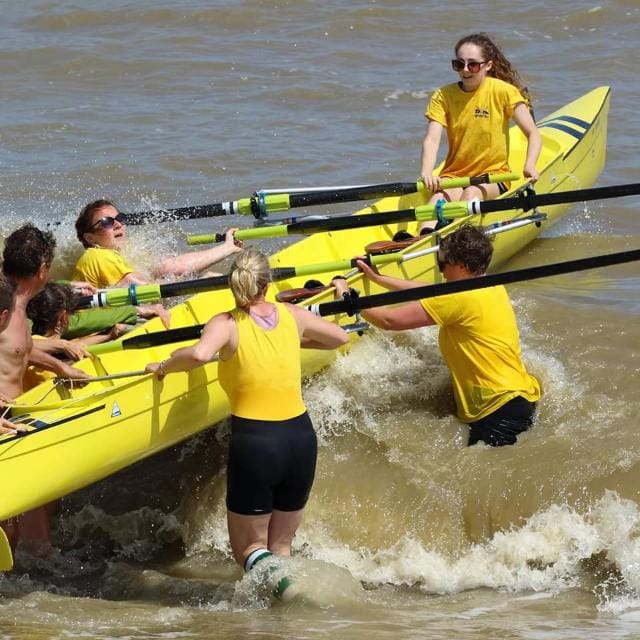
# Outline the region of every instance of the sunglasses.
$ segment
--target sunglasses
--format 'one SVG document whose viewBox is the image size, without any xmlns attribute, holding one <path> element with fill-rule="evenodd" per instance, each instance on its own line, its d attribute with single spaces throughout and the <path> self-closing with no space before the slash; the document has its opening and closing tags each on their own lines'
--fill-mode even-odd
<svg viewBox="0 0 640 640">
<path fill-rule="evenodd" d="M 120 212 L 115 216 L 106 216 L 101 218 L 93 224 L 91 225 L 90 230 L 96 229 L 99 225 L 103 229 L 107 230 L 113 228 L 115 221 L 116 221 L 122 224 L 126 221 L 126 215 Z"/>
<path fill-rule="evenodd" d="M 463 71 L 465 67 L 472 73 L 478 73 L 484 64 L 485 65 L 488 61 L 466 61 L 459 59 L 452 59 L 451 64 L 454 71 L 459 72 Z"/>
</svg>

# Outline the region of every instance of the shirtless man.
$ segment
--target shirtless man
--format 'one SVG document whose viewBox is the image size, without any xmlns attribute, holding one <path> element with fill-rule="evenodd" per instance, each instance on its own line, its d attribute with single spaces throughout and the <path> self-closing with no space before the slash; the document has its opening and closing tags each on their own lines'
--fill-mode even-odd
<svg viewBox="0 0 640 640">
<path fill-rule="evenodd" d="M 15 305 L 15 284 L 2 275 L 0 275 L 0 334 L 5 331 L 9 324 Z M 5 410 L 0 410 L 0 435 L 9 434 L 15 435 L 18 431 L 22 431 L 25 429 L 12 423 L 4 417 Z M 9 400 L 4 398 L 0 395 L 0 405 Z"/>
<path fill-rule="evenodd" d="M 27 304 L 45 285 L 48 279 L 55 249 L 55 240 L 51 232 L 43 232 L 31 224 L 27 224 L 13 232 L 5 240 L 2 269 L 4 274 L 16 287 L 15 306 L 8 319 L 6 328 L 0 334 L 0 400 L 10 402 L 23 392 L 23 377 L 29 363 L 50 371 L 58 376 L 80 380 L 88 378 L 88 374 L 67 364 L 34 346 L 26 313 Z M 17 543 L 18 538 L 30 542 L 34 548 L 50 549 L 48 521 L 46 507 L 40 507 L 2 524 L 12 545 Z"/>
</svg>

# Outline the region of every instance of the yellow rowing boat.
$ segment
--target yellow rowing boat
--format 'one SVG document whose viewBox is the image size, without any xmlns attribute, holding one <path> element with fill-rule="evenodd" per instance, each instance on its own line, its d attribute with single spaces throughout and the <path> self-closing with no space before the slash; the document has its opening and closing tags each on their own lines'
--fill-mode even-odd
<svg viewBox="0 0 640 640">
<path fill-rule="evenodd" d="M 143 369 L 146 363 L 166 358 L 176 348 L 174 344 L 134 351 L 120 351 L 81 361 L 77 366 L 92 375 L 106 377 L 80 388 L 69 388 L 51 379 L 23 394 L 12 409 L 12 419 L 31 426 L 27 436 L 0 436 L 0 521 L 46 503 L 85 486 L 176 443 L 224 419 L 230 408 L 218 382 L 216 362 L 187 373 L 173 374 L 161 381 L 147 374 L 115 379 L 108 377 Z M 535 188 L 540 193 L 584 188 L 593 184 L 604 165 L 610 90 L 601 86 L 538 122 L 544 145 L 538 165 L 541 176 Z M 416 222 L 352 230 L 319 233 L 293 244 L 271 256 L 272 267 L 284 267 L 322 261 L 334 261 L 362 254 L 367 243 L 389 240 L 400 227 L 416 233 Z M 171 328 L 185 327 L 206 322 L 213 314 L 233 307 L 233 300 L 228 290 L 197 294 L 171 309 Z M 569 204 L 546 208 L 547 219 L 541 228 L 531 223 L 495 236 L 493 269 L 534 240 L 545 226 L 553 224 L 568 210 Z M 429 282 L 440 282 L 433 253 L 427 253 L 401 263 L 393 263 L 380 268 L 384 273 Z M 388 197 L 357 213 L 363 214 L 409 208 L 424 204 L 423 194 Z M 325 351 L 303 351 L 303 374 L 307 376 L 329 364 L 336 354 Z M 522 167 L 526 140 L 516 127 L 511 132 L 510 163 L 513 168 Z M 273 284 L 270 296 L 287 289 L 302 287 L 305 278 L 297 277 Z M 414 253 L 435 246 L 438 237 L 433 233 L 404 251 Z M 163 330 L 156 318 L 126 337 Z M 496 212 L 471 221 L 488 225 L 505 219 L 508 214 Z M 376 289 L 356 275 L 350 281 L 364 293 L 376 293 Z M 306 301 L 314 304 L 333 299 L 328 291 Z M 464 221 L 458 219 L 440 232 L 448 233 Z M 523 184 L 518 181 L 506 198 Z"/>
</svg>

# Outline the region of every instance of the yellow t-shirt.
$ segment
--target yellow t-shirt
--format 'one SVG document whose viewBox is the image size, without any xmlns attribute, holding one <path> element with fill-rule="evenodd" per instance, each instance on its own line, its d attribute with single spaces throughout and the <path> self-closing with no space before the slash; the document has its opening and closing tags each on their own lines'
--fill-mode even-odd
<svg viewBox="0 0 640 640">
<path fill-rule="evenodd" d="M 218 368 L 219 382 L 229 398 L 232 414 L 239 417 L 258 420 L 284 420 L 299 416 L 306 411 L 302 398 L 301 385 L 300 340 L 296 322 L 292 314 L 283 304 L 275 303 L 278 314 L 278 324 L 272 329 L 263 329 L 244 311 L 236 309 L 230 312 L 236 323 L 238 334 L 238 347 L 233 356 L 225 361 L 220 361 Z"/>
<path fill-rule="evenodd" d="M 116 284 L 126 275 L 134 271 L 133 267 L 126 261 L 120 253 L 114 250 L 100 247 L 87 248 L 76 264 L 72 279 L 82 281 L 86 281 L 98 288 L 105 288 L 110 287 Z"/>
<path fill-rule="evenodd" d="M 446 127 L 448 139 L 448 153 L 440 175 L 451 177 L 462 177 L 480 175 L 484 173 L 502 173 L 510 171 L 508 163 L 509 151 L 509 121 L 517 104 L 522 103 L 526 104 L 526 100 L 515 86 L 492 77 L 487 77 L 475 92 L 464 92 L 457 83 L 447 85 L 437 90 L 430 99 L 425 114 L 428 119 L 433 120 Z"/>
<path fill-rule="evenodd" d="M 422 306 L 440 327 L 439 344 L 443 356 L 451 372 L 458 417 L 464 422 L 473 422 L 489 415 L 515 397 L 521 396 L 533 403 L 541 398 L 541 389 L 537 380 L 527 372 L 522 362 L 518 328 L 512 306 L 504 286 L 498 286 L 420 300 Z"/>
</svg>

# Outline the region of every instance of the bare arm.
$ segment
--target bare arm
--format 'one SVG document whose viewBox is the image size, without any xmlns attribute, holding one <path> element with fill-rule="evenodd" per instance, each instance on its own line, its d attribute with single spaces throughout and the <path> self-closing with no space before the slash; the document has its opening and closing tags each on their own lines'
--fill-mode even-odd
<svg viewBox="0 0 640 640">
<path fill-rule="evenodd" d="M 439 177 L 433 176 L 433 172 L 436 162 L 438 149 L 441 141 L 442 134 L 444 129 L 443 125 L 433 120 L 429 120 L 422 146 L 421 176 L 426 187 L 432 191 L 437 191 L 439 187 Z"/>
<path fill-rule="evenodd" d="M 74 368 L 43 351 L 34 346 L 29 355 L 29 363 L 41 368 L 55 373 L 58 377 L 62 377 L 77 380 L 82 380 L 90 377 L 87 373 L 78 369 Z"/>
<path fill-rule="evenodd" d="M 35 345 L 38 349 L 47 353 L 47 354 L 62 353 L 74 360 L 79 360 L 90 355 L 85 349 L 82 344 L 74 341 L 67 340 L 57 337 L 48 337 L 50 338 L 35 339 Z"/>
<path fill-rule="evenodd" d="M 412 302 L 399 307 L 379 307 L 361 311 L 362 317 L 375 326 L 387 330 L 404 330 L 437 324 L 419 302 Z M 358 260 L 357 263 L 360 269 L 372 280 L 387 288 L 395 287 L 387 286 L 387 282 L 392 283 L 396 282 L 401 285 L 407 284 L 412 286 L 400 286 L 395 288 L 413 288 L 425 284 L 383 276 L 363 262 Z M 333 279 L 332 283 L 336 289 L 336 298 L 348 290 L 348 285 L 344 279 Z"/>
<path fill-rule="evenodd" d="M 155 373 L 160 380 L 168 373 L 190 370 L 210 362 L 216 353 L 231 341 L 231 324 L 233 320 L 228 313 L 222 313 L 213 317 L 206 325 L 198 342 L 191 346 L 178 349 L 172 353 L 169 358 L 160 363 L 156 362 L 149 363 L 144 369 L 149 373 Z"/>
<path fill-rule="evenodd" d="M 96 293 L 96 288 L 91 283 L 83 281 L 70 281 L 69 284 L 75 291 L 82 295 L 92 295 Z"/>
<path fill-rule="evenodd" d="M 327 321 L 301 308 L 294 305 L 286 304 L 287 308 L 290 310 L 296 321 L 300 335 L 302 348 L 322 349 L 328 350 L 337 348 L 345 344 L 349 341 L 348 334 L 339 326 L 333 323 Z"/>
<path fill-rule="evenodd" d="M 540 133 L 526 104 L 524 103 L 518 103 L 515 108 L 513 116 L 515 121 L 528 140 L 526 157 L 523 172 L 524 176 L 530 179 L 532 183 L 536 182 L 539 178 L 539 174 L 536 168 L 536 163 L 540 153 L 542 144 Z"/>
<path fill-rule="evenodd" d="M 114 285 L 116 287 L 122 287 L 127 286 L 133 284 L 140 285 L 149 284 L 149 280 L 142 275 L 136 272 L 129 272 Z"/>
<path fill-rule="evenodd" d="M 389 290 L 401 290 L 415 288 L 427 285 L 427 283 L 419 281 L 409 280 L 383 275 L 374 267 L 369 266 L 368 264 L 361 260 L 356 260 L 356 264 L 368 279 Z"/>
<path fill-rule="evenodd" d="M 361 314 L 363 318 L 375 326 L 387 330 L 399 331 L 434 325 L 435 322 L 420 303 L 416 301 L 397 307 L 379 307 L 366 310 L 363 310 Z"/>
<path fill-rule="evenodd" d="M 170 275 L 183 275 L 189 273 L 196 273 L 204 270 L 234 253 L 242 250 L 242 242 L 236 243 L 233 235 L 237 229 L 233 228 L 226 231 L 226 238 L 224 243 L 204 250 L 185 253 L 177 256 L 164 259 L 157 265 L 153 267 L 153 272 L 154 276 L 159 277 Z"/>
</svg>

